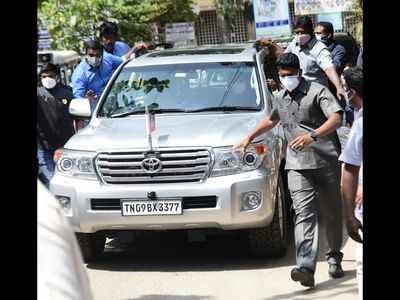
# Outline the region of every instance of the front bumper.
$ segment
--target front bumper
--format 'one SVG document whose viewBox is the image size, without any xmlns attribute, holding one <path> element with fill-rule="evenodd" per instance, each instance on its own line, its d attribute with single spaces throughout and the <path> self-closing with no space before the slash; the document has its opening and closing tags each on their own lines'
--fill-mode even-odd
<svg viewBox="0 0 400 300">
<path fill-rule="evenodd" d="M 209 178 L 203 182 L 189 183 L 145 184 L 134 184 L 130 185 L 116 184 L 104 184 L 94 180 L 86 180 L 68 177 L 56 173 L 50 184 L 50 189 L 53 195 L 71 197 L 71 209 L 66 215 L 76 232 L 92 233 L 101 230 L 159 230 L 178 229 L 217 228 L 227 230 L 262 227 L 271 224 L 274 210 L 275 191 L 277 174 L 272 174 L 263 168 L 259 170 L 233 175 Z M 147 198 L 147 193 L 154 190 L 158 198 L 204 196 L 217 196 L 216 206 L 211 208 L 184 209 L 182 215 L 151 216 L 122 216 L 121 210 L 112 210 L 100 211 L 91 209 L 91 199 L 96 198 L 114 199 L 139 198 Z M 257 209 L 249 211 L 241 211 L 241 197 L 243 192 L 257 191 L 262 193 L 262 203 Z"/>
</svg>

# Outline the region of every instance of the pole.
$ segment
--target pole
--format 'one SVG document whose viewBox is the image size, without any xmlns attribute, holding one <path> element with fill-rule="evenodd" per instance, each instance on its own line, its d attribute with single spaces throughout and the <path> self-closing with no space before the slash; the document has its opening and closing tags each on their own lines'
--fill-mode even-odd
<svg viewBox="0 0 400 300">
<path fill-rule="evenodd" d="M 148 138 L 148 142 L 150 150 L 151 151 L 153 151 L 152 140 L 152 135 L 151 116 L 148 105 L 145 106 L 145 110 L 146 128 Z"/>
</svg>

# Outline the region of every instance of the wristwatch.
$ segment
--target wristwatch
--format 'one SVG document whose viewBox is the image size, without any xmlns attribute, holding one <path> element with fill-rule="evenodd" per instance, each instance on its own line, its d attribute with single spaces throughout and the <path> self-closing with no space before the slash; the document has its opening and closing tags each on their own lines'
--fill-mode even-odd
<svg viewBox="0 0 400 300">
<path fill-rule="evenodd" d="M 311 133 L 310 136 L 314 141 L 317 141 L 318 135 L 318 133 L 314 131 L 314 132 Z"/>
</svg>

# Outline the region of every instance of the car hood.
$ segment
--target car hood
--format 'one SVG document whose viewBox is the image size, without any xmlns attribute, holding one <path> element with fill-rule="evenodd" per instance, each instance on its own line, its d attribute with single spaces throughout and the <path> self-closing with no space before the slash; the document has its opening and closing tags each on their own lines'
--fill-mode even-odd
<svg viewBox="0 0 400 300">
<path fill-rule="evenodd" d="M 171 114 L 167 115 L 163 114 L 156 115 L 156 129 L 152 135 L 152 139 L 153 147 L 207 147 L 230 146 L 240 142 L 250 131 L 254 130 L 258 122 L 265 116 L 264 112 L 251 113 L 195 114 Z M 76 134 L 66 143 L 65 148 L 78 150 L 99 151 L 109 149 L 147 149 L 149 146 L 148 137 L 146 133 L 146 121 L 143 115 L 138 116 L 136 115 L 123 118 L 105 119 L 94 119 L 87 127 Z"/>
</svg>

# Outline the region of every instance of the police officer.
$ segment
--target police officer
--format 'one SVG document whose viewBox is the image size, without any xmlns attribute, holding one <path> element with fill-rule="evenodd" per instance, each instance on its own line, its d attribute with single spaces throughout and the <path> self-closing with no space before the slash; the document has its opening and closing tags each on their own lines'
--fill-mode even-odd
<svg viewBox="0 0 400 300">
<path fill-rule="evenodd" d="M 127 54 L 130 48 L 129 48 L 128 44 L 118 40 L 118 27 L 115 23 L 109 22 L 106 21 L 101 24 L 100 29 L 100 37 L 102 41 L 105 52 L 106 51 L 111 54 L 115 55 L 119 57 L 123 57 L 126 53 Z"/>
<path fill-rule="evenodd" d="M 55 167 L 53 157 L 55 150 L 63 145 L 74 133 L 73 121 L 68 111 L 69 104 L 73 97 L 72 89 L 68 86 L 63 85 L 60 81 L 60 75 L 59 68 L 53 64 L 49 63 L 44 65 L 39 74 L 41 83 L 37 90 L 38 103 L 37 108 L 37 155 L 39 171 L 39 177 L 47 187 L 54 173 Z"/>
<path fill-rule="evenodd" d="M 335 131 L 342 121 L 342 108 L 326 86 L 304 79 L 298 57 L 292 53 L 286 53 L 279 58 L 277 63 L 280 80 L 284 88 L 276 94 L 274 108 L 269 116 L 262 120 L 258 127 L 238 144 L 233 147 L 234 150 L 243 150 L 259 135 L 273 128 L 281 120 L 288 144 L 285 169 L 288 173 L 288 185 L 293 202 L 295 230 L 296 258 L 297 267 L 292 270 L 291 276 L 294 281 L 299 281 L 302 285 L 310 287 L 314 286 L 314 273 L 316 268 L 318 239 L 318 224 L 320 216 L 325 219 L 327 240 L 330 250 L 325 254 L 329 265 L 329 273 L 331 277 L 338 278 L 344 275 L 341 265 L 342 255 L 340 251 L 342 242 L 342 212 L 340 190 L 340 171 L 338 159 L 340 151 L 340 145 Z"/>
<path fill-rule="evenodd" d="M 59 68 L 55 65 L 51 63 L 46 63 L 43 67 L 40 72 L 41 84 L 47 91 L 59 101 L 65 105 L 65 109 L 68 109 L 69 103 L 73 98 L 73 94 L 71 86 L 64 85 L 61 81 L 61 77 Z"/>
</svg>

